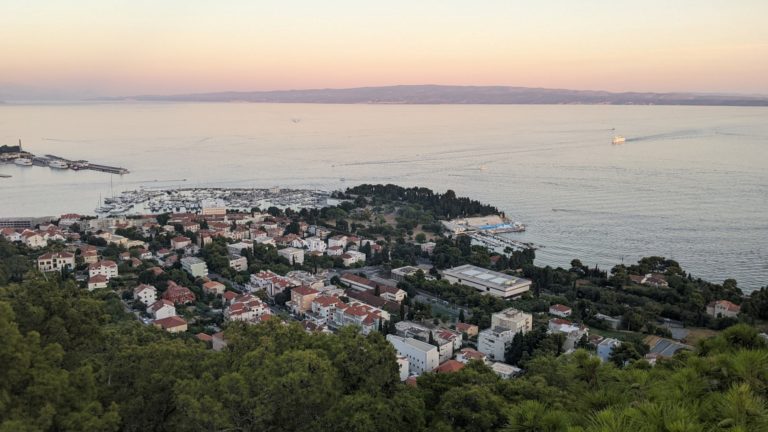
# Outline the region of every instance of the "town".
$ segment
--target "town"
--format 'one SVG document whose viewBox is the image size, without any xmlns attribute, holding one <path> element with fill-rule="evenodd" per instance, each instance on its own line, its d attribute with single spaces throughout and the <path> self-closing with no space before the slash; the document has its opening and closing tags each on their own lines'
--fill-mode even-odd
<svg viewBox="0 0 768 432">
<path fill-rule="evenodd" d="M 413 206 L 408 200 L 387 198 L 390 190 L 365 185 L 335 194 L 336 206 L 295 209 L 273 207 L 248 211 L 230 209 L 218 201 L 202 200 L 198 212 L 96 217 L 68 213 L 52 220 L 2 219 L 2 237 L 29 250 L 39 273 L 75 279 L 87 291 L 114 291 L 128 310 L 141 322 L 180 337 L 193 337 L 217 351 L 227 346 L 227 326 L 236 321 L 258 326 L 270 320 L 299 324 L 309 333 L 332 333 L 353 325 L 364 335 L 381 332 L 396 350 L 401 380 L 413 384 L 421 374 L 459 371 L 471 360 L 481 361 L 506 380 L 522 373 L 526 358 L 548 342 L 558 354 L 587 348 L 602 360 L 621 364 L 641 358 L 653 365 L 659 358 L 670 358 L 680 350 L 691 350 L 691 335 L 684 318 L 640 317 L 631 309 L 620 315 L 598 310 L 585 311 L 584 301 L 559 294 L 552 286 L 552 269 L 530 272 L 532 249 L 507 249 L 503 254 L 473 241 L 470 234 L 456 229 L 457 221 L 431 220 L 426 215 L 429 205 Z M 615 268 L 611 278 L 637 290 L 669 290 L 669 272 L 658 271 L 663 262 L 654 262 L 655 269 L 619 275 Z M 712 322 L 737 319 L 741 310 L 731 294 L 708 302 L 705 312 Z M 459 201 L 450 192 L 439 199 L 442 207 L 459 203 L 477 213 L 485 213 L 476 225 L 497 229 L 503 217 L 490 207 Z M 574 286 L 583 286 L 588 296 L 591 277 L 601 277 L 600 270 L 587 268 L 574 260 L 571 271 Z M 459 224 L 473 226 L 473 220 L 465 216 Z"/>
</svg>

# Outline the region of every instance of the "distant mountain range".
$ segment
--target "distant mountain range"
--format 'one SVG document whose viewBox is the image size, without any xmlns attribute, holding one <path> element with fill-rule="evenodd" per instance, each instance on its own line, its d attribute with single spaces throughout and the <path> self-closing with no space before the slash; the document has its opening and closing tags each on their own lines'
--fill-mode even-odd
<svg viewBox="0 0 768 432">
<path fill-rule="evenodd" d="M 129 97 L 103 97 L 96 100 L 116 101 L 123 100 L 189 102 L 238 102 L 281 103 L 394 104 L 599 104 L 622 105 L 685 105 L 736 106 L 768 106 L 768 96 L 757 96 L 685 93 L 650 93 L 632 92 L 616 93 L 604 91 L 594 91 L 494 86 L 401 85 L 399 86 L 367 87 L 340 89 L 322 89 L 267 91 L 225 92 L 170 95 L 144 95 Z"/>
</svg>

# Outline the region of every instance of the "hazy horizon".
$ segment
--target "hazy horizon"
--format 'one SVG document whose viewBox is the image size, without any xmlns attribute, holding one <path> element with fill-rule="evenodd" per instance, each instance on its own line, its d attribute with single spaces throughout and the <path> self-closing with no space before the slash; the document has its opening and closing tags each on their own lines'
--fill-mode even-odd
<svg viewBox="0 0 768 432">
<path fill-rule="evenodd" d="M 735 5 L 721 0 L 665 2 L 654 0 L 637 4 L 620 4 L 599 0 L 580 2 L 553 0 L 528 5 L 494 0 L 480 6 L 458 1 L 413 3 L 399 0 L 380 5 L 340 0 L 318 4 L 304 0 L 277 2 L 230 1 L 225 4 L 170 0 L 162 3 L 82 0 L 64 3 L 9 0 L 0 5 L 0 57 L 5 60 L 0 93 L 23 98 L 76 98 L 108 96 L 371 87 L 395 85 L 441 85 L 506 86 L 620 92 L 669 92 L 768 95 L 768 29 L 762 21 L 768 14 L 768 2 L 746 0 Z"/>
</svg>

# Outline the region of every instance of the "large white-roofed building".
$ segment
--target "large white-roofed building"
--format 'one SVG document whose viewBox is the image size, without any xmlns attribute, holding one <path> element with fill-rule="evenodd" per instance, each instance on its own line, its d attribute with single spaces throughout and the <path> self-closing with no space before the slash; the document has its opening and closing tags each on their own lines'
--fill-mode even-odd
<svg viewBox="0 0 768 432">
<path fill-rule="evenodd" d="M 532 281 L 525 279 L 467 264 L 442 271 L 443 277 L 451 283 L 457 283 L 473 287 L 480 291 L 494 296 L 506 298 L 519 296 L 530 290 L 531 282 Z"/>
</svg>

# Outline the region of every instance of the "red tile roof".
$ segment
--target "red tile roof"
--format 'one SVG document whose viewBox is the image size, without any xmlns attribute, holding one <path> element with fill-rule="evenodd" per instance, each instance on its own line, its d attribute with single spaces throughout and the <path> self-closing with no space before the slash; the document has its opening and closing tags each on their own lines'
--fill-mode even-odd
<svg viewBox="0 0 768 432">
<path fill-rule="evenodd" d="M 435 372 L 440 373 L 448 373 L 457 372 L 462 369 L 465 365 L 458 361 L 450 359 L 446 361 L 435 369 Z"/>
<path fill-rule="evenodd" d="M 166 329 L 178 327 L 188 323 L 182 318 L 178 316 L 172 316 L 154 321 L 154 324 L 159 325 L 161 328 Z"/>
</svg>

